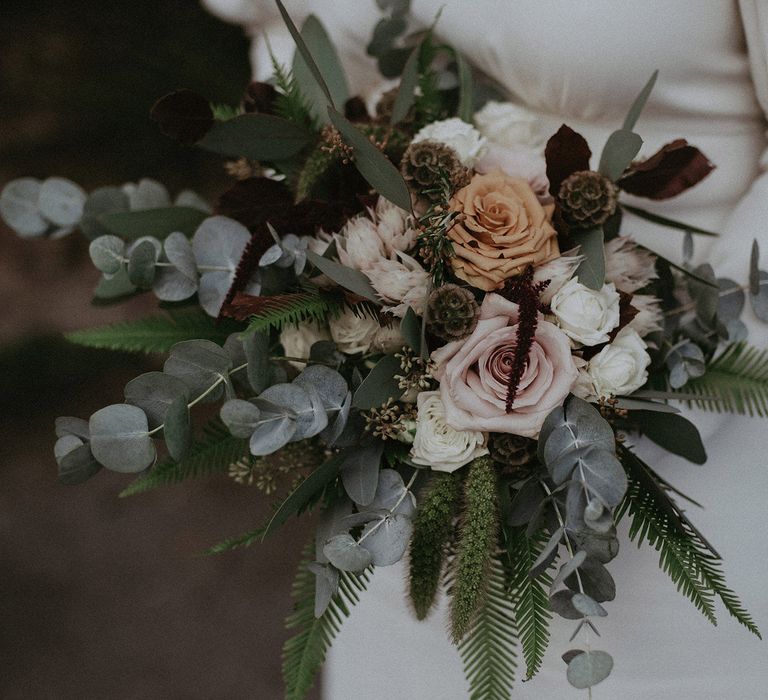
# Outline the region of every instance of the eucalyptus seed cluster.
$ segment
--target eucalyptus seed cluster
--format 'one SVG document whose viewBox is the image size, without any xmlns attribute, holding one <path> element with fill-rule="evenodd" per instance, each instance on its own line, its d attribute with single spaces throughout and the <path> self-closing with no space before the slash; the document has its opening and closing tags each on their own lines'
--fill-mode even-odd
<svg viewBox="0 0 768 700">
<path fill-rule="evenodd" d="M 378 408 L 372 408 L 365 414 L 366 430 L 374 436 L 384 440 L 397 440 L 407 429 L 407 422 L 415 419 L 414 411 L 410 408 L 405 408 L 390 398 Z"/>
<path fill-rule="evenodd" d="M 437 336 L 449 342 L 461 339 L 471 334 L 476 327 L 480 312 L 480 308 L 471 291 L 458 285 L 449 283 L 432 291 L 429 297 L 427 317 L 430 331 Z"/>
<path fill-rule="evenodd" d="M 577 171 L 564 180 L 558 193 L 558 198 L 565 218 L 568 223 L 577 228 L 588 228 L 602 224 L 613 214 L 616 208 L 618 191 L 614 183 L 600 173 L 593 171 Z"/>
<path fill-rule="evenodd" d="M 468 185 L 471 178 L 470 171 L 461 162 L 455 150 L 444 144 L 431 140 L 425 140 L 415 143 L 411 143 L 406 150 L 401 161 L 401 172 L 405 180 L 422 196 L 433 201 L 440 197 L 443 181 L 448 180 L 453 191 Z"/>
<path fill-rule="evenodd" d="M 325 125 L 321 132 L 321 137 L 320 150 L 337 157 L 345 164 L 349 163 L 353 157 L 353 149 L 347 145 L 338 129 L 331 125 Z"/>
<path fill-rule="evenodd" d="M 254 485 L 260 491 L 269 496 L 284 486 L 290 490 L 310 472 L 322 463 L 324 452 L 318 444 L 298 443 L 288 443 L 280 451 L 264 457 L 248 456 L 230 465 L 228 471 L 229 476 L 238 484 L 250 486 Z"/>
<path fill-rule="evenodd" d="M 505 433 L 491 433 L 488 447 L 491 458 L 499 465 L 501 475 L 519 478 L 524 478 L 532 472 L 537 460 L 537 442 L 531 438 Z"/>
<path fill-rule="evenodd" d="M 398 381 L 398 388 L 407 393 L 427 390 L 432 386 L 433 378 L 433 374 L 436 368 L 436 364 L 429 358 L 425 359 L 416 354 L 409 347 L 404 347 L 400 352 L 395 354 L 395 357 L 400 360 L 401 370 L 401 374 L 397 374 L 393 377 Z"/>
</svg>

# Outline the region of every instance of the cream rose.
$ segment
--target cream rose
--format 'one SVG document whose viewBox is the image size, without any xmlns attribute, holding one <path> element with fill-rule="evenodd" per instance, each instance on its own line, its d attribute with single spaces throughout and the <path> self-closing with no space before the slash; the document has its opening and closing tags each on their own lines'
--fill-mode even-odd
<svg viewBox="0 0 768 700">
<path fill-rule="evenodd" d="M 508 102 L 501 102 L 490 100 L 474 115 L 474 121 L 480 133 L 488 139 L 508 148 L 527 147 L 532 149 L 542 147 L 544 142 L 540 125 L 540 120 L 536 114 L 525 108 Z"/>
<path fill-rule="evenodd" d="M 297 325 L 284 326 L 280 334 L 280 342 L 283 347 L 286 356 L 308 359 L 312 345 L 317 342 L 332 340 L 328 330 L 314 322 L 308 322 Z M 290 361 L 290 364 L 301 371 L 307 364 Z"/>
<path fill-rule="evenodd" d="M 521 272 L 528 264 L 539 265 L 555 258 L 559 255 L 555 229 L 550 222 L 554 205 L 542 206 L 526 180 L 509 176 L 499 170 L 483 175 L 475 175 L 469 185 L 458 191 L 451 200 L 450 209 L 464 215 L 449 231 L 455 254 L 451 259 L 452 268 L 457 277 L 482 290 L 491 291 L 502 286 L 505 280 Z"/>
<path fill-rule="evenodd" d="M 511 411 L 506 413 L 508 382 L 517 341 L 518 306 L 496 294 L 488 294 L 483 301 L 477 326 L 469 337 L 446 345 L 433 353 L 432 358 L 437 364 L 436 377 L 440 382 L 440 392 L 446 411 L 446 424 L 457 430 L 474 430 L 509 433 L 535 438 L 549 412 L 563 402 L 578 374 L 567 336 L 557 326 L 540 318 L 524 372 Z"/>
<path fill-rule="evenodd" d="M 621 330 L 613 342 L 608 345 L 589 361 L 587 370 L 597 397 L 623 396 L 628 395 L 645 385 L 648 375 L 647 369 L 651 361 L 646 344 L 635 330 L 627 327 Z"/>
<path fill-rule="evenodd" d="M 410 456 L 415 464 L 428 466 L 437 471 L 452 472 L 478 457 L 488 453 L 485 443 L 487 438 L 482 432 L 473 430 L 456 430 L 446 423 L 446 409 L 438 391 L 420 392 L 417 399 L 417 408 L 416 429 Z"/>
<path fill-rule="evenodd" d="M 435 141 L 446 145 L 454 150 L 462 164 L 467 167 L 472 167 L 483 152 L 487 141 L 477 130 L 474 126 L 458 118 L 451 118 L 445 120 L 434 122 L 423 127 L 414 137 L 412 142 L 416 143 L 427 140 Z"/>
<path fill-rule="evenodd" d="M 551 310 L 558 322 L 559 327 L 576 343 L 586 346 L 594 346 L 608 341 L 612 330 L 618 326 L 620 315 L 619 306 L 620 296 L 612 283 L 606 284 L 599 290 L 591 289 L 572 278 L 551 298 Z"/>
<path fill-rule="evenodd" d="M 346 308 L 340 315 L 329 320 L 330 333 L 339 350 L 346 354 L 364 353 L 368 351 L 375 340 L 380 329 L 378 321 L 366 315 L 356 316 L 350 309 Z"/>
</svg>

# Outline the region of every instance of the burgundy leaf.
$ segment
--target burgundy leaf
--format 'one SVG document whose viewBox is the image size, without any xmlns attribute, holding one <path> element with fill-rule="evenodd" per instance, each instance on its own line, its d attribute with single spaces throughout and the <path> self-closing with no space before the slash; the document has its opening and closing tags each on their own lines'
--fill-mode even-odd
<svg viewBox="0 0 768 700">
<path fill-rule="evenodd" d="M 153 106 L 150 112 L 150 117 L 159 124 L 160 130 L 166 135 L 179 141 L 184 144 L 190 145 L 200 140 L 208 131 L 214 123 L 213 113 L 207 99 L 187 89 L 183 89 L 160 98 Z"/>
<path fill-rule="evenodd" d="M 268 83 L 256 81 L 252 81 L 247 87 L 243 99 L 243 106 L 246 113 L 255 113 L 274 114 L 274 103 L 278 95 L 278 93 L 274 86 Z"/>
<path fill-rule="evenodd" d="M 578 171 L 589 170 L 589 163 L 591 152 L 585 138 L 564 124 L 548 141 L 545 150 L 545 155 L 547 170 L 547 175 L 550 185 L 549 192 L 556 197 L 562 183 L 569 175 Z"/>
<path fill-rule="evenodd" d="M 631 166 L 617 182 L 618 186 L 627 193 L 655 200 L 667 199 L 675 196 L 695 185 L 708 175 L 715 167 L 700 150 L 682 138 L 665 145 L 656 153 L 646 160 Z"/>
<path fill-rule="evenodd" d="M 347 100 L 344 106 L 344 114 L 347 119 L 353 122 L 370 122 L 371 119 L 364 101 L 359 96 L 353 96 Z"/>
</svg>

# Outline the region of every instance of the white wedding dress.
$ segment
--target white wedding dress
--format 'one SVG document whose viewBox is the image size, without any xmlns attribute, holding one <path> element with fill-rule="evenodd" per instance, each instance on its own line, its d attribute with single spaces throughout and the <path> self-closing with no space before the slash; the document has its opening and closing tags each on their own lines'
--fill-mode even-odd
<svg viewBox="0 0 768 700">
<path fill-rule="evenodd" d="M 696 259 L 711 261 L 718 273 L 746 282 L 751 241 L 756 237 L 762 242 L 762 268 L 768 267 L 768 175 L 761 175 L 766 138 L 762 106 L 768 105 L 768 1 L 732 3 L 727 0 L 588 0 L 413 0 L 412 13 L 423 27 L 443 8 L 436 32 L 509 90 L 511 98 L 538 112 L 552 133 L 563 122 L 585 135 L 596 155 L 654 69 L 661 69 L 658 81 L 636 129 L 645 140 L 642 155 L 679 136 L 700 147 L 718 167 L 703 183 L 667 203 L 639 202 L 639 206 L 721 232 L 719 240 L 696 238 Z M 612 675 L 592 691 L 595 698 L 630 700 L 673 698 L 679 700 L 768 699 L 768 648 L 719 609 L 720 626 L 714 629 L 658 568 L 658 554 L 645 544 L 639 549 L 627 541 L 624 522 L 621 554 L 609 565 L 619 591 L 592 647 L 608 650 L 616 660 Z M 768 494 L 768 421 L 696 412 L 695 417 L 707 445 L 710 460 L 700 467 L 646 448 L 644 453 L 659 472 L 706 507 L 702 512 L 692 507 L 688 514 L 724 556 L 727 578 L 764 632 L 768 633 L 768 540 L 765 530 Z M 411 616 L 405 597 L 405 569 L 402 564 L 377 571 L 369 589 L 342 628 L 330 654 L 323 681 L 326 700 L 463 700 L 467 695 L 460 658 L 447 639 L 444 603 L 422 624 Z M 379 14 L 374 0 L 335 0 L 286 2 L 289 11 L 300 20 L 308 10 L 319 16 L 335 40 L 356 91 L 365 94 L 373 90 L 376 71 L 364 48 Z M 270 73 L 260 32 L 268 33 L 273 49 L 289 57 L 292 47 L 270 1 L 207 0 L 215 11 L 248 25 L 255 38 L 253 56 L 259 78 Z M 580 642 L 568 643 L 574 623 L 555 619 L 545 668 L 531 682 L 517 682 L 513 698 L 543 700 L 577 696 L 567 683 L 560 654 Z M 627 216 L 623 230 L 669 258 L 680 261 L 682 235 Z M 768 346 L 768 330 L 745 311 L 752 345 Z"/>
</svg>

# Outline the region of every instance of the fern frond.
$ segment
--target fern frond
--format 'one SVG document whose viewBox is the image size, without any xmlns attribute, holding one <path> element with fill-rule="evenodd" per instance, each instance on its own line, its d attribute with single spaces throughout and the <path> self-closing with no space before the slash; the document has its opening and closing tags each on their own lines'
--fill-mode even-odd
<svg viewBox="0 0 768 700">
<path fill-rule="evenodd" d="M 258 332 L 267 332 L 273 328 L 278 330 L 287 325 L 295 325 L 300 323 L 313 322 L 323 324 L 329 316 L 335 316 L 342 308 L 342 303 L 331 296 L 301 292 L 288 294 L 256 297 L 238 294 L 227 310 L 228 314 L 239 319 L 250 319 L 245 333 Z"/>
<path fill-rule="evenodd" d="M 270 47 L 269 51 L 273 69 L 273 78 L 278 91 L 278 95 L 275 101 L 274 108 L 277 115 L 302 127 L 314 126 L 314 121 L 307 101 L 302 94 L 292 72 L 281 65 L 272 52 Z"/>
<path fill-rule="evenodd" d="M 506 542 L 506 566 L 509 590 L 513 601 L 520 645 L 526 665 L 526 679 L 530 679 L 539 671 L 550 640 L 549 625 L 552 618 L 548 600 L 548 591 L 552 583 L 552 578 L 547 571 L 532 579 L 529 573 L 546 543 L 547 539 L 543 532 L 532 538 L 527 535 L 525 526 L 505 530 Z"/>
<path fill-rule="evenodd" d="M 725 411 L 742 415 L 768 417 L 768 349 L 759 349 L 742 342 L 730 345 L 716 358 L 708 364 L 704 375 L 688 381 L 680 391 L 687 394 L 694 394 L 701 397 L 688 402 L 700 408 L 713 411 Z"/>
<path fill-rule="evenodd" d="M 339 589 L 322 615 L 317 619 L 314 614 L 315 596 L 315 576 L 307 567 L 314 557 L 314 543 L 310 543 L 305 549 L 292 589 L 291 595 L 294 601 L 293 611 L 286 619 L 286 629 L 297 629 L 296 634 L 284 643 L 282 671 L 285 685 L 285 700 L 303 700 L 313 685 L 315 677 L 325 660 L 326 654 L 344 619 L 349 616 L 351 607 L 358 602 L 360 593 L 365 590 L 369 577 L 368 571 L 358 574 L 340 572 Z"/>
<path fill-rule="evenodd" d="M 200 309 L 179 311 L 168 311 L 166 315 L 120 322 L 100 327 L 71 332 L 65 335 L 67 340 L 76 344 L 89 347 L 132 352 L 167 352 L 177 342 L 195 339 L 204 339 L 223 344 L 229 335 L 240 327 L 229 320 L 216 326 L 215 320 Z"/>
<path fill-rule="evenodd" d="M 162 486 L 180 482 L 185 479 L 227 471 L 230 465 L 248 454 L 248 440 L 234 437 L 217 419 L 204 427 L 204 438 L 193 445 L 186 457 L 178 462 L 168 459 L 155 465 L 149 472 L 134 481 L 120 493 L 120 497 L 135 495 Z"/>
<path fill-rule="evenodd" d="M 733 591 L 728 588 L 722 570 L 721 562 L 698 532 L 681 513 L 674 503 L 655 480 L 653 471 L 628 448 L 619 444 L 618 454 L 627 472 L 629 483 L 627 494 L 617 513 L 617 519 L 628 513 L 632 518 L 629 533 L 630 540 L 637 540 L 638 548 L 644 539 L 660 553 L 660 566 L 670 577 L 677 587 L 713 624 L 717 624 L 714 606 L 714 598 L 718 596 L 731 616 L 759 638 L 760 633 L 749 613 L 744 608 Z"/>
<path fill-rule="evenodd" d="M 493 557 L 488 568 L 487 593 L 484 602 L 477 611 L 467 636 L 459 645 L 458 649 L 463 662 L 465 675 L 469 684 L 470 700 L 510 700 L 517 665 L 516 642 L 517 636 L 513 604 L 506 589 L 504 570 L 498 559 Z"/>
<path fill-rule="evenodd" d="M 255 543 L 262 541 L 265 529 L 263 526 L 259 528 L 242 534 L 238 536 L 226 539 L 212 546 L 203 553 L 209 555 L 220 554 L 228 552 L 238 548 L 242 548 L 249 547 Z"/>
</svg>

